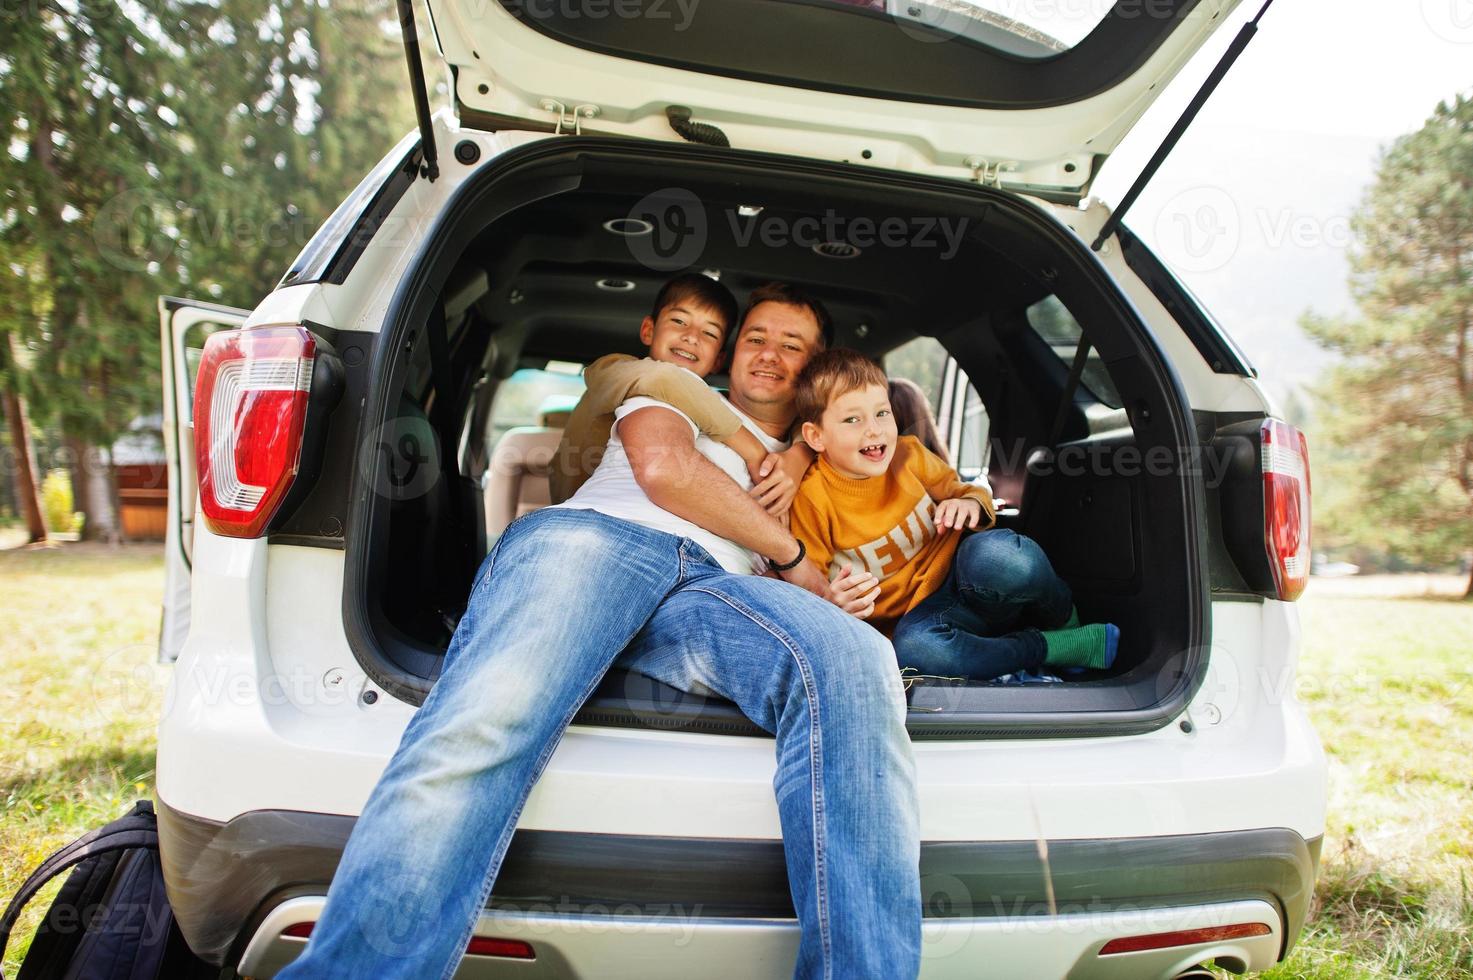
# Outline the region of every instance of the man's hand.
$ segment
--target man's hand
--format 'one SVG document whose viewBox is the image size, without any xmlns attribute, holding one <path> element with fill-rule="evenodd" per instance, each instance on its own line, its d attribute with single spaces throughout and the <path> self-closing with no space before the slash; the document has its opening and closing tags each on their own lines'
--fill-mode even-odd
<svg viewBox="0 0 1473 980">
<path fill-rule="evenodd" d="M 828 590 L 829 584 L 826 575 L 817 566 L 814 562 L 805 559 L 792 569 L 775 573 L 783 580 L 800 587 L 822 598 L 829 599 Z"/>
<path fill-rule="evenodd" d="M 868 571 L 856 572 L 852 566 L 846 565 L 832 581 L 828 583 L 827 598 L 842 610 L 861 619 L 866 619 L 873 613 L 880 591 L 878 579 Z"/>
<path fill-rule="evenodd" d="M 944 533 L 954 529 L 976 528 L 983 517 L 983 508 L 981 502 L 971 497 L 946 499 L 936 506 L 935 521 L 938 531 Z"/>
<path fill-rule="evenodd" d="M 780 519 L 786 515 L 797 492 L 797 483 L 793 479 L 789 471 L 782 466 L 783 454 L 771 453 L 766 456 L 758 470 L 759 480 L 749 494 L 773 516 Z"/>
<path fill-rule="evenodd" d="M 793 481 L 795 485 L 800 484 L 808 469 L 815 459 L 815 455 L 808 445 L 800 439 L 794 442 L 788 449 L 773 455 L 777 456 L 777 465 L 783 469 Z"/>
</svg>

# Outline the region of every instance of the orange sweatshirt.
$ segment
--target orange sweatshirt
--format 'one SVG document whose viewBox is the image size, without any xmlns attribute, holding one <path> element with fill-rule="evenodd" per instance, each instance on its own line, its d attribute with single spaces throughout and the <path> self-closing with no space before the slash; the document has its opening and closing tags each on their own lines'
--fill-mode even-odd
<svg viewBox="0 0 1473 980">
<path fill-rule="evenodd" d="M 869 622 L 888 636 L 902 616 L 941 586 L 949 572 L 961 532 L 938 533 L 933 519 L 937 501 L 970 496 L 982 504 L 984 514 L 978 529 L 989 527 L 995 522 L 995 506 L 986 488 L 963 483 L 954 470 L 913 436 L 901 436 L 886 474 L 864 480 L 845 477 L 820 456 L 801 482 L 790 513 L 790 529 L 803 543 L 810 559 L 826 570 L 831 580 L 846 565 L 873 573 L 880 582 L 881 592 Z"/>
</svg>

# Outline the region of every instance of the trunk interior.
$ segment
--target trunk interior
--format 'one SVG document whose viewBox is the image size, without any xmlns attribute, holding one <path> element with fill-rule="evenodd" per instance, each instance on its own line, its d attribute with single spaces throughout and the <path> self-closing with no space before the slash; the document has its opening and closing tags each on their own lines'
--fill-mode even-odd
<svg viewBox="0 0 1473 980">
<path fill-rule="evenodd" d="M 417 704 L 433 681 L 489 540 L 487 498 L 507 493 L 505 467 L 489 465 L 503 439 L 547 440 L 580 388 L 580 366 L 608 352 L 643 353 L 636 331 L 660 284 L 677 270 L 715 270 L 741 301 L 758 284 L 779 278 L 799 283 L 826 302 L 835 318 L 838 344 L 862 349 L 928 392 L 963 479 L 985 478 L 1005 505 L 999 522 L 1035 537 L 1072 588 L 1083 620 L 1119 624 L 1123 637 L 1116 667 L 1043 687 L 924 681 L 912 685 L 910 725 L 916 738 L 1114 734 L 1158 728 L 1183 702 L 1207 634 L 1201 492 L 1178 458 L 1195 439 L 1184 395 L 1150 334 L 1084 245 L 1030 202 L 986 188 L 709 148 L 584 139 L 519 150 L 467 188 L 390 315 L 379 344 L 363 425 L 383 432 L 372 461 L 361 462 L 349 529 L 345 611 L 355 652 L 384 688 Z M 614 671 L 580 714 L 579 722 L 759 734 L 734 706 Z M 1081 330 L 1092 346 L 1081 384 L 1062 408 Z M 546 489 L 534 473 L 510 491 L 524 512 Z M 1063 423 L 1056 456 L 1041 455 L 1060 415 Z"/>
</svg>

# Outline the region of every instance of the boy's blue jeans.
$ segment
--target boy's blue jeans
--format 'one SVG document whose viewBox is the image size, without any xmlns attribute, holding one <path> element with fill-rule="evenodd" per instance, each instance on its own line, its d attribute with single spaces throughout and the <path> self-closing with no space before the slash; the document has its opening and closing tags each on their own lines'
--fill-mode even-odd
<svg viewBox="0 0 1473 980">
<path fill-rule="evenodd" d="M 951 570 L 942 586 L 899 620 L 893 638 L 897 660 L 902 667 L 914 667 L 924 674 L 989 679 L 1042 665 L 1046 651 L 1040 629 L 1059 629 L 1067 619 L 1073 603 L 1070 588 L 1055 572 L 1044 552 L 1032 539 L 1008 529 L 992 529 L 964 536 L 956 551 Z"/>
<path fill-rule="evenodd" d="M 788 583 L 725 572 L 694 542 L 585 510 L 544 509 L 511 524 L 482 565 L 437 683 L 412 719 L 354 828 L 305 952 L 278 977 L 443 978 L 454 973 L 490 891 L 526 798 L 573 716 L 624 648 L 623 665 L 684 688 L 696 681 L 737 703 L 750 718 L 776 736 L 776 791 L 790 886 L 802 931 L 796 976 L 818 978 L 915 977 L 920 956 L 919 828 L 911 746 L 904 727 L 905 702 L 892 651 L 880 634 L 830 604 Z"/>
</svg>

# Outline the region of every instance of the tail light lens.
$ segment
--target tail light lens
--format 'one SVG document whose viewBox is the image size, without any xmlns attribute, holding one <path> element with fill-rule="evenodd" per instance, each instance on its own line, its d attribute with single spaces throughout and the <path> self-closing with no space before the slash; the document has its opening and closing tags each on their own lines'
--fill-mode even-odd
<svg viewBox="0 0 1473 980">
<path fill-rule="evenodd" d="M 472 955 L 527 960 L 536 960 L 535 948 L 529 943 L 520 940 L 475 936 L 471 936 L 465 954 Z M 296 938 L 310 938 L 314 930 L 315 922 L 301 922 L 290 925 L 282 931 L 281 936 Z"/>
<path fill-rule="evenodd" d="M 201 514 L 206 526 L 216 534 L 247 538 L 259 536 L 280 507 L 298 473 L 317 346 L 311 332 L 300 326 L 283 326 L 228 331 L 214 334 L 207 339 L 197 379 L 194 407 L 196 457 Z"/>
<path fill-rule="evenodd" d="M 1278 597 L 1290 601 L 1297 599 L 1307 586 L 1311 561 L 1310 475 L 1307 442 L 1299 430 L 1277 419 L 1265 419 L 1262 424 L 1260 445 L 1264 500 L 1264 536 L 1267 553 Z"/>
<path fill-rule="evenodd" d="M 470 940 L 466 952 L 471 955 L 476 955 L 528 960 L 535 960 L 535 952 L 531 944 L 518 940 L 503 939 L 473 936 Z"/>
<path fill-rule="evenodd" d="M 1098 953 L 1102 956 L 1216 942 L 1271 935 L 1273 930 L 1266 924 L 1254 922 L 1217 927 L 1141 935 L 1111 940 Z"/>
</svg>

